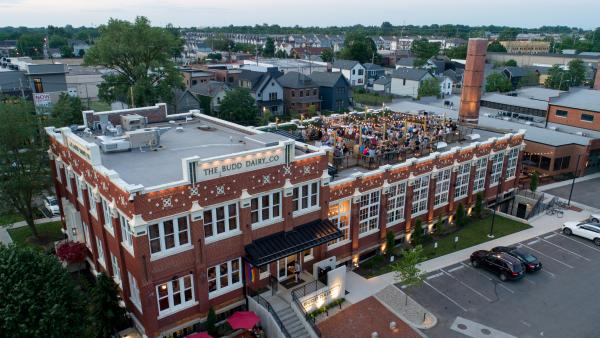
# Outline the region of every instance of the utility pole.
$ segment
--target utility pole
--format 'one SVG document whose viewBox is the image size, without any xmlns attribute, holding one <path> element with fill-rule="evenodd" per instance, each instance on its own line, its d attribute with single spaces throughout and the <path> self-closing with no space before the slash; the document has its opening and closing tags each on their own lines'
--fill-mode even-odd
<svg viewBox="0 0 600 338">
<path fill-rule="evenodd" d="M 130 90 L 131 104 L 132 108 L 136 108 L 135 107 L 133 92 L 133 88 L 134 87 L 130 86 Z"/>
<path fill-rule="evenodd" d="M 19 79 L 19 86 L 21 93 L 23 99 L 25 99 L 24 89 L 23 88 L 22 79 Z"/>
<path fill-rule="evenodd" d="M 574 187 L 575 181 L 578 176 L 579 164 L 580 162 L 581 154 L 579 154 L 577 160 L 576 169 L 574 174 L 573 177 L 571 185 L 570 190 L 568 201 L 567 205 L 568 204 L 570 207 L 570 204 Z"/>
</svg>

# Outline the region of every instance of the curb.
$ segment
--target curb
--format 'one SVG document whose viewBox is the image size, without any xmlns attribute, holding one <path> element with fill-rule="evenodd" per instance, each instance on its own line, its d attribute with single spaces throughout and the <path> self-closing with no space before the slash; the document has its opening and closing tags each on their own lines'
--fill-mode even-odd
<svg viewBox="0 0 600 338">
<path fill-rule="evenodd" d="M 377 294 L 373 295 L 376 300 L 406 323 L 412 327 L 418 330 L 423 329 L 428 329 L 432 328 L 437 325 L 438 320 L 436 316 L 401 290 L 393 284 L 388 286 L 385 288 L 392 287 L 398 292 L 404 295 L 408 298 L 415 304 L 416 304 L 423 309 L 423 312 L 432 319 L 432 324 L 430 325 L 417 324 L 409 320 L 401 313 L 400 313 L 382 300 L 381 300 Z"/>
</svg>

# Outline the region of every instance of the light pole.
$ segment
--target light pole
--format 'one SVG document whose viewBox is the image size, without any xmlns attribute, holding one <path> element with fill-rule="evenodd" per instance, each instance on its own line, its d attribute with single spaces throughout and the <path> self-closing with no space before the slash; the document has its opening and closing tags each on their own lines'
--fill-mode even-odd
<svg viewBox="0 0 600 338">
<path fill-rule="evenodd" d="M 500 176 L 498 180 L 497 190 L 492 218 L 491 224 L 490 227 L 490 231 L 488 235 L 486 236 L 489 238 L 494 238 L 493 230 L 494 226 L 495 219 L 496 213 L 498 206 L 498 199 L 501 189 L 503 182 L 503 175 L 501 170 Z"/>
<path fill-rule="evenodd" d="M 577 160 L 576 168 L 573 179 L 571 184 L 569 196 L 567 205 L 568 204 L 570 206 L 571 199 L 574 187 L 575 181 L 578 175 L 579 164 L 580 162 L 581 154 L 579 154 Z"/>
</svg>

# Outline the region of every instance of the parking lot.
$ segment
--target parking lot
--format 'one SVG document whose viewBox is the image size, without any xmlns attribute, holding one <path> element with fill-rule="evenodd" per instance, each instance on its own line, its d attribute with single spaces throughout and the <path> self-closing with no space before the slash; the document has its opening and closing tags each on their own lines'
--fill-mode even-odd
<svg viewBox="0 0 600 338">
<path fill-rule="evenodd" d="M 597 193 L 600 188 L 600 178 L 593 179 L 575 183 L 574 188 L 573 186 L 572 200 L 576 202 L 585 204 L 591 206 L 595 208 L 600 208 L 600 199 L 597 198 Z M 547 190 L 543 191 L 545 192 L 564 199 L 568 199 L 569 197 L 571 186 L 570 184 Z"/>
<path fill-rule="evenodd" d="M 597 284 L 600 279 L 600 247 L 596 247 L 591 241 L 576 237 L 567 237 L 558 230 L 520 243 L 515 244 L 537 256 L 543 264 L 543 270 L 528 274 L 522 280 L 501 282 L 498 276 L 485 270 L 471 267 L 467 256 L 465 261 L 433 272 L 427 275 L 422 285 L 404 289 L 408 294 L 438 317 L 438 324 L 430 330 L 422 330 L 430 337 L 517 337 L 570 337 L 585 338 L 600 337 L 600 324 L 598 320 L 600 313 L 600 289 Z"/>
</svg>

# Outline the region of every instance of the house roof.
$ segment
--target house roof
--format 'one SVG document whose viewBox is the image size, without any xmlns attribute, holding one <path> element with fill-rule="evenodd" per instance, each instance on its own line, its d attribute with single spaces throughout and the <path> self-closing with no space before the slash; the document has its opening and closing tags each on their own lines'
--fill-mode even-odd
<svg viewBox="0 0 600 338">
<path fill-rule="evenodd" d="M 293 71 L 291 71 L 281 76 L 277 80 L 282 87 L 291 88 L 300 88 L 313 87 L 316 85 L 313 80 L 309 77 L 303 74 Z"/>
<path fill-rule="evenodd" d="M 456 71 L 451 69 L 448 69 L 443 72 L 444 77 L 445 76 L 448 77 L 451 81 L 456 82 L 458 82 L 458 76 L 459 76 Z"/>
<path fill-rule="evenodd" d="M 335 60 L 332 65 L 334 67 L 332 68 L 347 69 L 345 70 L 351 69 L 357 65 L 357 64 L 361 64 L 357 61 L 351 60 L 345 60 L 339 59 L 341 60 Z"/>
<path fill-rule="evenodd" d="M 524 69 L 520 67 L 516 67 L 510 66 L 504 68 L 504 71 L 507 71 L 511 76 L 512 77 L 522 77 L 526 75 L 526 73 Z"/>
<path fill-rule="evenodd" d="M 401 58 L 396 61 L 396 66 L 413 67 L 416 59 L 415 57 L 403 57 L 405 58 Z"/>
<path fill-rule="evenodd" d="M 385 69 L 379 65 L 371 63 L 366 63 L 362 66 L 368 71 L 379 71 L 379 70 L 383 71 Z"/>
<path fill-rule="evenodd" d="M 596 112 L 600 112 L 600 91 L 596 90 L 584 89 L 573 89 L 569 92 L 565 93 L 561 95 L 556 98 L 550 98 L 550 104 L 572 108 L 581 109 Z"/>
<path fill-rule="evenodd" d="M 518 107 L 522 107 L 539 110 L 547 111 L 548 103 L 543 101 L 530 99 L 529 98 L 516 96 L 504 95 L 496 93 L 486 93 L 481 99 L 482 101 L 486 101 L 500 104 L 504 104 Z"/>
<path fill-rule="evenodd" d="M 391 83 L 391 79 L 388 77 L 383 76 L 372 83 L 374 84 L 383 85 L 387 85 Z"/>
<path fill-rule="evenodd" d="M 203 96 L 207 96 L 212 97 L 225 90 L 229 90 L 229 87 L 225 83 L 217 81 L 209 81 L 206 83 L 200 83 L 193 86 L 190 89 L 191 92 L 197 95 Z"/>
<path fill-rule="evenodd" d="M 392 73 L 392 78 L 405 79 L 415 81 L 419 81 L 423 79 L 429 73 L 427 70 L 423 69 L 403 68 L 399 68 L 401 69 L 394 70 Z"/>
<path fill-rule="evenodd" d="M 349 87 L 349 84 L 341 72 L 313 72 L 311 75 L 312 80 L 320 86 L 325 87 L 333 87 L 339 81 L 340 77 L 346 82 Z"/>
</svg>

